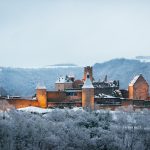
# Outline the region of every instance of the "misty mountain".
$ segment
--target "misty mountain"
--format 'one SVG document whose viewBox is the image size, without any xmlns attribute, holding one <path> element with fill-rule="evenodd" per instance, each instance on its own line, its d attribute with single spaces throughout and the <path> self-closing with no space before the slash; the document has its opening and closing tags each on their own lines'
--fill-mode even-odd
<svg viewBox="0 0 150 150">
<path fill-rule="evenodd" d="M 83 68 L 81 67 L 69 67 L 69 66 L 66 68 L 57 67 L 55 68 L 42 68 L 34 69 L 14 68 L 7 68 L 1 67 L 0 70 L 0 87 L 2 87 L 11 95 L 31 96 L 34 95 L 36 86 L 39 84 L 44 84 L 47 88 L 49 90 L 53 90 L 54 88 L 54 84 L 58 77 L 62 75 L 70 74 L 74 74 L 77 80 L 78 79 L 82 79 L 83 75 Z M 143 62 L 137 61 L 139 60 L 119 59 L 116 59 L 102 63 L 96 63 L 93 67 L 93 72 L 95 80 L 99 80 L 100 78 L 101 82 L 104 79 L 105 75 L 108 75 L 108 80 L 120 80 L 120 87 L 123 88 L 127 89 L 129 83 L 135 75 L 142 73 L 148 82 L 150 83 L 150 63 Z"/>
<path fill-rule="evenodd" d="M 96 63 L 94 66 L 94 75 L 96 78 L 97 79 L 101 79 L 103 80 L 105 75 L 107 74 L 108 78 L 108 80 L 120 80 L 120 87 L 123 88 L 127 89 L 128 87 L 129 82 L 138 74 L 143 74 L 143 75 L 150 85 L 150 63 L 146 62 L 141 62 L 137 60 L 121 59 L 114 59 L 107 62 L 101 63 Z"/>
<path fill-rule="evenodd" d="M 78 78 L 80 79 L 83 73 L 83 69 L 79 67 L 69 68 L 69 67 L 67 68 L 44 68 L 32 69 L 14 68 L 1 68 L 0 71 L 0 87 L 2 87 L 11 95 L 15 95 L 30 96 L 34 95 L 35 91 L 37 85 L 45 85 L 49 91 L 54 89 L 54 84 L 58 77 L 63 75 L 70 74 L 72 75 L 73 74 Z"/>
</svg>

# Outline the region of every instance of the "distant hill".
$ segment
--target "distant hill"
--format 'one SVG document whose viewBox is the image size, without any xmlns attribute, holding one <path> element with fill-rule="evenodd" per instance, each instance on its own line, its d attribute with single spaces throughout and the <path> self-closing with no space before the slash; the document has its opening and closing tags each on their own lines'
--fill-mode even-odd
<svg viewBox="0 0 150 150">
<path fill-rule="evenodd" d="M 72 68 L 77 67 L 79 67 L 77 65 L 73 64 L 57 64 L 53 65 L 48 65 L 43 68 L 65 68 L 74 67 Z"/>
<path fill-rule="evenodd" d="M 3 87 L 7 92 L 8 93 L 12 95 L 31 96 L 35 93 L 35 89 L 38 83 L 39 84 L 45 84 L 48 89 L 49 90 L 54 89 L 54 83 L 60 75 L 73 74 L 75 75 L 77 79 L 82 79 L 83 75 L 83 68 L 79 67 L 69 67 L 69 66 L 66 68 L 45 68 L 33 69 L 13 68 L 7 68 L 1 67 L 0 70 L 0 87 Z M 137 60 L 121 59 L 116 59 L 102 63 L 96 63 L 93 67 L 93 71 L 94 77 L 97 81 L 98 79 L 103 80 L 105 75 L 108 75 L 108 79 L 113 80 L 120 80 L 120 84 L 121 88 L 127 88 L 127 87 L 129 83 L 136 74 L 138 74 L 142 73 L 149 83 L 150 85 L 150 63 L 146 62 L 141 62 Z"/>
<path fill-rule="evenodd" d="M 46 68 L 32 69 L 14 68 L 0 68 L 0 87 L 3 87 L 7 92 L 8 93 L 12 95 L 31 96 L 35 93 L 35 89 L 38 83 L 39 84 L 45 84 L 45 85 L 49 91 L 50 90 L 54 89 L 54 84 L 58 77 L 62 75 L 69 74 L 73 74 L 78 78 L 80 79 L 83 73 L 83 72 L 82 68 L 79 67 L 75 68 L 70 67 L 66 68 Z"/>
<path fill-rule="evenodd" d="M 95 76 L 97 80 L 98 78 L 103 79 L 106 74 L 108 75 L 108 79 L 113 80 L 120 80 L 120 84 L 121 88 L 127 88 L 129 83 L 133 78 L 135 75 L 139 74 L 143 74 L 145 78 L 149 83 L 150 85 L 150 63 L 148 62 L 141 62 L 137 60 L 121 59 L 115 59 L 102 63 L 96 63 L 94 66 L 94 76 Z"/>
</svg>

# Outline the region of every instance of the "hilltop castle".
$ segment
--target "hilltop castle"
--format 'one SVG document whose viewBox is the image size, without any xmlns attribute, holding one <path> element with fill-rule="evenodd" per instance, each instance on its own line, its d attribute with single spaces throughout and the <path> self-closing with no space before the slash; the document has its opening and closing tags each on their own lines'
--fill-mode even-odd
<svg viewBox="0 0 150 150">
<path fill-rule="evenodd" d="M 139 75 L 134 78 L 129 85 L 128 90 L 121 90 L 119 86 L 119 80 L 109 81 L 108 80 L 106 75 L 104 81 L 95 81 L 93 75 L 93 71 L 92 67 L 88 66 L 84 68 L 84 70 L 83 79 L 77 81 L 73 75 L 69 76 L 68 75 L 60 77 L 58 79 L 55 83 L 55 90 L 53 91 L 47 91 L 46 87 L 44 86 L 37 86 L 36 91 L 36 97 L 30 98 L 25 98 L 15 97 L 3 98 L 6 100 L 17 108 L 27 107 L 30 106 L 34 106 L 44 108 L 52 108 L 57 107 L 62 108 L 67 107 L 71 108 L 76 106 L 77 107 L 81 107 L 94 110 L 95 109 L 106 109 L 108 108 L 113 110 L 121 106 L 124 106 L 133 105 L 134 108 L 150 108 L 149 87 L 148 83 L 147 82 L 142 75 Z"/>
</svg>

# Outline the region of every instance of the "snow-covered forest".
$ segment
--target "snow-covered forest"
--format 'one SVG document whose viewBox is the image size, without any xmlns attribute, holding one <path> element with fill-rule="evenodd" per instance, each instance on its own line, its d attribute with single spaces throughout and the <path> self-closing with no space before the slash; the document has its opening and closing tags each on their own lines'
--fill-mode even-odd
<svg viewBox="0 0 150 150">
<path fill-rule="evenodd" d="M 12 110 L 4 114 L 6 116 L 0 115 L 0 150 L 150 150 L 150 111 L 146 110 L 140 111 L 133 111 L 132 108 L 128 108 L 128 110 L 121 109 L 114 112 L 104 111 L 92 111 L 94 112 L 79 110 L 59 109 L 55 109 L 50 112 L 44 114 L 36 113 L 32 113 L 19 110 Z"/>
</svg>

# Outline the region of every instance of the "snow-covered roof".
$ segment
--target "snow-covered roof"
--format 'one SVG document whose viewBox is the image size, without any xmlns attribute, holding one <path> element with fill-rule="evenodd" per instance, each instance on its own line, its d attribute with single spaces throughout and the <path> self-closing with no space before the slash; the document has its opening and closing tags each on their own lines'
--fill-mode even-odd
<svg viewBox="0 0 150 150">
<path fill-rule="evenodd" d="M 82 88 L 94 88 L 94 87 L 91 81 L 88 73 L 87 72 L 87 77 Z"/>
<path fill-rule="evenodd" d="M 59 77 L 57 81 L 54 83 L 72 83 L 72 81 L 66 76 L 67 77 L 62 76 L 60 77 Z"/>
<path fill-rule="evenodd" d="M 95 95 L 95 98 L 111 98 L 109 99 L 113 98 L 117 98 L 116 97 L 109 95 L 107 95 L 102 93 L 98 95 Z"/>
<path fill-rule="evenodd" d="M 129 86 L 133 86 L 139 78 L 141 75 L 137 75 L 137 77 L 136 75 L 130 83 Z"/>
<path fill-rule="evenodd" d="M 37 89 L 46 89 L 46 87 L 47 86 L 43 85 L 38 84 L 36 88 Z"/>
<path fill-rule="evenodd" d="M 68 77 L 71 78 L 75 78 L 75 75 L 73 74 L 69 74 Z"/>
</svg>

